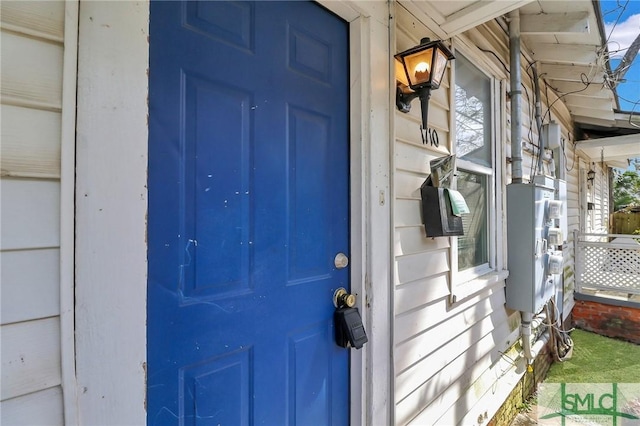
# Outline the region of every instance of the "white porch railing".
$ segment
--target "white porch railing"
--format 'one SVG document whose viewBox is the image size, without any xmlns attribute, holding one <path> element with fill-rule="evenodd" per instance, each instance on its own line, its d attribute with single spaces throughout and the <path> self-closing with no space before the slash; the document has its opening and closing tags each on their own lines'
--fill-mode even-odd
<svg viewBox="0 0 640 426">
<path fill-rule="evenodd" d="M 581 293 L 583 288 L 603 290 L 611 290 L 631 294 L 640 294 L 640 236 L 613 234 L 583 234 L 576 231 L 574 235 L 576 278 L 576 290 Z"/>
</svg>

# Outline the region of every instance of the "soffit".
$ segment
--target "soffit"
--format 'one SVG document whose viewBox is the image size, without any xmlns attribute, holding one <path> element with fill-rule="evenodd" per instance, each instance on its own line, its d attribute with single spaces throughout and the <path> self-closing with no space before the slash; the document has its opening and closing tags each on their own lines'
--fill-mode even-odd
<svg viewBox="0 0 640 426">
<path fill-rule="evenodd" d="M 576 146 L 583 154 L 594 161 L 599 161 L 604 162 L 614 167 L 626 168 L 628 165 L 628 159 L 640 157 L 640 135 L 636 134 L 628 135 L 589 140 L 579 141 Z"/>
<path fill-rule="evenodd" d="M 522 44 L 532 53 L 532 59 L 539 63 L 539 74 L 558 95 L 562 97 L 576 123 L 583 123 L 614 126 L 617 105 L 615 93 L 607 85 L 606 76 L 608 71 L 605 52 L 599 26 L 600 13 L 595 10 L 592 0 L 553 1 L 549 0 L 538 0 L 521 8 Z M 535 23 L 529 32 L 528 21 Z"/>
</svg>

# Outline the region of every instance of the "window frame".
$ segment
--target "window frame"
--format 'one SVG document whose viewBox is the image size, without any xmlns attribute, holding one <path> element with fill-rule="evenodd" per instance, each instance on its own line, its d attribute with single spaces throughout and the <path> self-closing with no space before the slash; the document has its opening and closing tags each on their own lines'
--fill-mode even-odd
<svg viewBox="0 0 640 426">
<path fill-rule="evenodd" d="M 505 74 L 497 72 L 475 48 L 459 42 L 454 43 L 454 54 L 463 56 L 490 80 L 490 95 L 491 120 L 489 125 L 491 145 L 490 156 L 492 168 L 456 157 L 457 169 L 487 175 L 487 240 L 488 262 L 462 271 L 458 271 L 458 237 L 450 237 L 450 257 L 451 261 L 450 278 L 451 286 L 450 303 L 454 304 L 494 285 L 503 285 L 508 273 L 504 268 L 505 263 L 504 259 L 505 255 L 503 236 L 505 235 L 504 224 L 497 219 L 503 217 L 504 205 L 502 183 L 505 179 L 506 168 L 502 159 L 503 144 L 506 139 L 507 116 L 506 111 L 506 92 L 509 83 Z M 450 96 L 451 107 L 450 122 L 451 134 L 450 149 L 451 153 L 456 153 L 455 72 L 455 65 L 451 65 Z"/>
<path fill-rule="evenodd" d="M 481 166 L 482 171 L 477 168 L 466 167 L 468 162 L 457 161 L 457 169 L 476 174 L 481 174 L 486 177 L 486 187 L 487 199 L 486 203 L 487 211 L 486 225 L 487 229 L 487 262 L 469 268 L 464 270 L 459 270 L 458 259 L 459 254 L 458 247 L 459 237 L 456 237 L 454 244 L 456 245 L 455 256 L 452 254 L 455 258 L 455 262 L 452 261 L 452 267 L 455 263 L 455 269 L 452 268 L 456 278 L 456 283 L 469 281 L 486 274 L 494 271 L 496 266 L 494 249 L 493 236 L 495 232 L 494 217 L 493 219 L 495 209 L 491 208 L 495 200 L 495 183 L 494 174 L 492 169 L 490 173 L 486 172 L 487 167 Z"/>
</svg>

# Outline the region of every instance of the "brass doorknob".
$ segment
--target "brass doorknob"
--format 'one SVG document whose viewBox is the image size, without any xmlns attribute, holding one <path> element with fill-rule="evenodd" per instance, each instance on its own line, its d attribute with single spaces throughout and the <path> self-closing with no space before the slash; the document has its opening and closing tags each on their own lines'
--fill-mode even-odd
<svg viewBox="0 0 640 426">
<path fill-rule="evenodd" d="M 334 292 L 333 299 L 334 306 L 337 308 L 342 307 L 351 307 L 355 306 L 356 302 L 356 296 L 347 292 L 346 289 L 341 287 Z"/>
</svg>

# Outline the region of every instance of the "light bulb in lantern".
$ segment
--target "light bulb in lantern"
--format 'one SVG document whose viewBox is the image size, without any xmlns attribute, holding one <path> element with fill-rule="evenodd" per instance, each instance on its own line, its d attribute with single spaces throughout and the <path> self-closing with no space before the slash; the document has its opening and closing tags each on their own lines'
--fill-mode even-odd
<svg viewBox="0 0 640 426">
<path fill-rule="evenodd" d="M 430 69 L 429 68 L 429 64 L 426 62 L 421 62 L 416 65 L 415 70 L 415 76 L 417 81 L 419 81 L 428 80 L 429 76 Z"/>
</svg>

